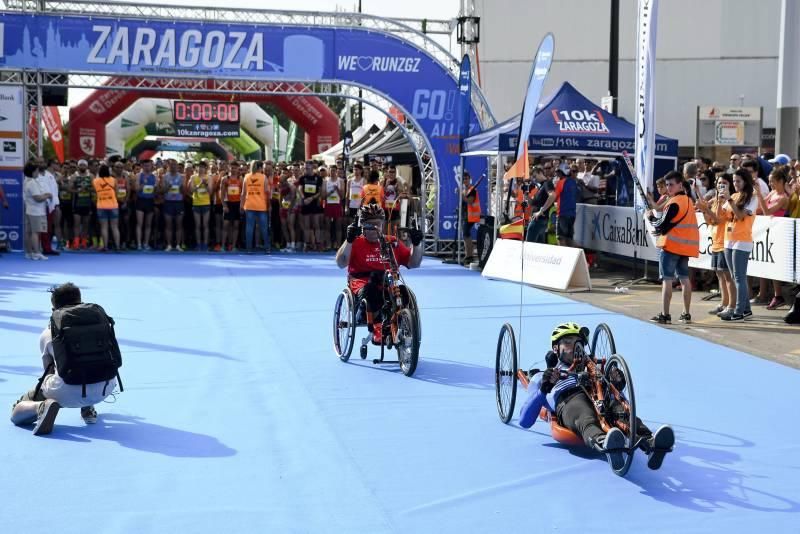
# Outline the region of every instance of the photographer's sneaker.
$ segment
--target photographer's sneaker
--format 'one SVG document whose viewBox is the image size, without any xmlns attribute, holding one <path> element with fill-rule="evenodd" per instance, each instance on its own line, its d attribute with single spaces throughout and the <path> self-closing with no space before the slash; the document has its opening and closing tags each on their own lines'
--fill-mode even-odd
<svg viewBox="0 0 800 534">
<path fill-rule="evenodd" d="M 60 406 L 55 400 L 49 399 L 41 402 L 38 408 L 38 418 L 33 429 L 33 435 L 45 435 L 51 433 L 53 428 L 56 417 L 60 408 Z"/>
<path fill-rule="evenodd" d="M 81 416 L 83 420 L 86 424 L 95 424 L 97 421 L 97 413 L 94 406 L 81 407 Z"/>
</svg>

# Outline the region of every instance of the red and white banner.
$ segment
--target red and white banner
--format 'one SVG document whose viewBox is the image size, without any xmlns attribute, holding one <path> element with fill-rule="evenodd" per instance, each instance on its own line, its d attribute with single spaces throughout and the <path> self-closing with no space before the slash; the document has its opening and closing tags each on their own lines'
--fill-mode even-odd
<svg viewBox="0 0 800 534">
<path fill-rule="evenodd" d="M 65 154 L 63 132 L 62 122 L 57 107 L 53 106 L 47 106 L 43 108 L 42 117 L 48 136 L 50 139 L 59 162 L 63 163 Z"/>
<path fill-rule="evenodd" d="M 63 131 L 63 127 L 60 115 L 56 106 L 47 106 L 43 108 L 42 117 L 45 126 L 45 130 L 52 144 L 57 157 L 62 164 L 64 162 L 65 154 Z M 38 125 L 36 109 L 34 106 L 31 110 L 28 131 L 28 136 L 31 141 L 35 141 L 38 136 Z"/>
</svg>

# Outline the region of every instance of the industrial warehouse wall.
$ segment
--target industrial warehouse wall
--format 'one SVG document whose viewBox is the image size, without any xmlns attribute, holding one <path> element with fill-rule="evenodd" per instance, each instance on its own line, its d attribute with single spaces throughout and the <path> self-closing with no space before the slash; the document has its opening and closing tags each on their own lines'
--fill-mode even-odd
<svg viewBox="0 0 800 534">
<path fill-rule="evenodd" d="M 656 80 L 658 133 L 678 139 L 681 146 L 694 146 L 696 105 L 740 106 L 744 106 L 764 106 L 764 128 L 774 127 L 776 122 L 777 70 L 780 0 L 662 0 L 659 4 Z M 482 86 L 494 114 L 500 122 L 519 112 L 537 44 L 548 30 L 555 35 L 555 55 L 544 92 L 545 97 L 567 80 L 596 103 L 607 94 L 608 72 L 610 0 L 474 0 L 481 27 L 479 50 Z M 634 120 L 634 55 L 636 0 L 620 0 L 619 114 L 630 120 Z"/>
</svg>

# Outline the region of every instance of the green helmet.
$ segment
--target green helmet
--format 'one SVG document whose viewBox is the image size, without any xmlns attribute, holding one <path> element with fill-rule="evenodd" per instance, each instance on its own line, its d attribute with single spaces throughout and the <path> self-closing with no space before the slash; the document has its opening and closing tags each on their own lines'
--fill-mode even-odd
<svg viewBox="0 0 800 534">
<path fill-rule="evenodd" d="M 577 335 L 581 337 L 586 341 L 588 337 L 588 329 L 579 325 L 574 322 L 566 322 L 560 324 L 555 327 L 551 335 L 551 344 L 555 345 L 563 337 L 570 335 Z"/>
</svg>

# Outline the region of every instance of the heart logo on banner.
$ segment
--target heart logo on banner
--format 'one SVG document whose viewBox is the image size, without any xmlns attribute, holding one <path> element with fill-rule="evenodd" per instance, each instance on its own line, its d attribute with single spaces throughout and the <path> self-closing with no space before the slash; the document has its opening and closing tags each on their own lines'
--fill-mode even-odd
<svg viewBox="0 0 800 534">
<path fill-rule="evenodd" d="M 361 71 L 365 71 L 370 70 L 372 66 L 373 62 L 373 58 L 368 56 L 359 56 L 358 61 L 358 65 Z"/>
</svg>

